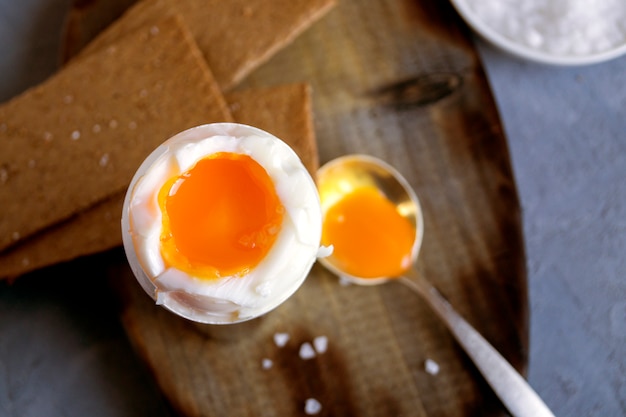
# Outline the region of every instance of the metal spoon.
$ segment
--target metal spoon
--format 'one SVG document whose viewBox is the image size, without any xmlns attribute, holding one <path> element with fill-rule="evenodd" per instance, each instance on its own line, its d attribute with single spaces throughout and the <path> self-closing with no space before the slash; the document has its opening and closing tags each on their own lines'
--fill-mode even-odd
<svg viewBox="0 0 626 417">
<path fill-rule="evenodd" d="M 364 155 L 348 155 L 328 162 L 319 169 L 317 179 L 323 213 L 344 195 L 354 189 L 363 186 L 375 186 L 396 206 L 399 213 L 410 221 L 416 230 L 415 239 L 412 249 L 412 267 L 407 270 L 405 276 L 397 277 L 362 278 L 348 274 L 340 268 L 331 255 L 319 260 L 323 265 L 338 276 L 360 285 L 376 285 L 395 279 L 423 297 L 423 298 L 446 325 L 458 342 L 473 361 L 488 383 L 512 416 L 519 417 L 546 417 L 554 415 L 528 383 L 494 347 L 466 321 L 461 317 L 435 287 L 426 280 L 414 267 L 423 237 L 423 217 L 421 207 L 417 196 L 408 183 L 397 170 L 379 159 Z"/>
</svg>

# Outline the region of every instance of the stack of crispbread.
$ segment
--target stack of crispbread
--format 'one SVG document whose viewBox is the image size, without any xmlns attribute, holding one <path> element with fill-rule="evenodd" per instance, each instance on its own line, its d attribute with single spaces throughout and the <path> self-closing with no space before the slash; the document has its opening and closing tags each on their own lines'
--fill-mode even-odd
<svg viewBox="0 0 626 417">
<path fill-rule="evenodd" d="M 311 110 L 311 91 L 307 84 L 294 84 L 260 90 L 229 92 L 238 82 L 332 7 L 335 0 L 299 0 L 281 4 L 280 10 L 269 0 L 230 1 L 208 0 L 140 0 L 89 44 L 65 66 L 43 83 L 0 105 L 0 273 L 0 277 L 15 277 L 41 267 L 106 250 L 121 245 L 120 219 L 123 196 L 134 172 L 146 156 L 163 141 L 177 132 L 196 125 L 214 122 L 236 121 L 253 125 L 270 131 L 291 145 L 312 172 L 318 166 Z"/>
</svg>

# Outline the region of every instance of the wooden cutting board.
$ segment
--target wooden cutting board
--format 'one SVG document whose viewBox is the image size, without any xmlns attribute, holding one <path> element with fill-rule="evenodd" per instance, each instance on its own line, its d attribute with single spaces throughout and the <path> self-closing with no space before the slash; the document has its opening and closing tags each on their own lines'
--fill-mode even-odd
<svg viewBox="0 0 626 417">
<path fill-rule="evenodd" d="M 328 16 L 248 78 L 240 88 L 307 79 L 313 86 L 317 137 L 321 163 L 347 153 L 369 153 L 390 162 L 405 175 L 420 197 L 425 216 L 425 236 L 417 267 L 442 291 L 457 310 L 473 325 L 522 373 L 526 367 L 528 347 L 528 317 L 525 261 L 520 208 L 507 145 L 497 111 L 469 31 L 448 2 L 435 0 L 363 2 L 344 0 Z M 501 406 L 472 364 L 428 307 L 399 284 L 372 288 L 343 288 L 327 273 L 318 267 L 293 302 L 294 315 L 304 308 L 308 320 L 299 325 L 308 334 L 328 333 L 336 356 L 305 374 L 305 379 L 319 379 L 325 395 L 330 397 L 328 415 L 356 415 L 363 416 L 420 415 L 420 407 L 427 416 L 503 415 Z M 422 102 L 420 91 L 431 99 L 427 77 L 456 73 L 462 81 L 453 93 L 430 103 Z M 441 366 L 436 377 L 425 372 L 424 362 L 431 358 Z"/>
<path fill-rule="evenodd" d="M 306 82 L 311 84 L 320 163 L 348 153 L 366 153 L 385 159 L 405 175 L 420 197 L 425 216 L 425 236 L 417 267 L 434 283 L 456 308 L 473 325 L 522 373 L 526 368 L 528 348 L 528 315 L 525 262 L 520 207 L 506 142 L 493 98 L 469 33 L 448 2 L 435 0 L 370 1 L 340 0 L 335 9 L 244 80 L 238 89 L 273 86 L 289 82 Z M 128 293 L 124 322 L 141 357 L 147 362 L 174 408 L 186 416 L 303 416 L 306 399 L 315 398 L 322 406 L 319 416 L 495 416 L 504 414 L 500 404 L 464 353 L 423 302 L 401 285 L 393 283 L 373 288 L 340 285 L 337 279 L 317 264 L 301 289 L 286 303 L 261 320 L 242 327 L 243 337 L 231 338 L 217 337 L 158 308 L 134 285 Z M 328 350 L 306 361 L 298 354 L 301 345 L 323 335 L 328 339 Z M 111 266 L 115 277 L 130 276 L 123 259 Z M 287 345 L 279 348 L 272 339 L 277 332 L 290 335 Z M 440 365 L 435 376 L 424 369 L 427 359 Z M 267 358 L 274 364 L 267 370 L 262 365 Z"/>
</svg>

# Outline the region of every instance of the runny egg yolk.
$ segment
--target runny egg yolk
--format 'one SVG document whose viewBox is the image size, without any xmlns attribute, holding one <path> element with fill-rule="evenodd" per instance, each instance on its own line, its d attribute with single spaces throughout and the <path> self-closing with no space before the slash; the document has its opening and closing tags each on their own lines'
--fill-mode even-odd
<svg viewBox="0 0 626 417">
<path fill-rule="evenodd" d="M 254 268 L 267 254 L 274 243 L 281 228 L 284 208 L 276 192 L 273 181 L 262 166 L 249 156 L 227 152 L 219 152 L 199 160 L 190 170 L 168 180 L 159 191 L 158 200 L 162 215 L 161 253 L 166 265 L 203 279 L 214 279 L 226 276 L 242 276 Z"/>
<path fill-rule="evenodd" d="M 372 187 L 361 187 L 345 195 L 327 210 L 323 219 L 322 245 L 333 245 L 333 261 L 339 269 L 357 278 L 397 277 L 410 267 L 412 260 L 412 250 L 416 235 L 416 228 L 397 211 L 395 206 L 378 190 Z"/>
</svg>

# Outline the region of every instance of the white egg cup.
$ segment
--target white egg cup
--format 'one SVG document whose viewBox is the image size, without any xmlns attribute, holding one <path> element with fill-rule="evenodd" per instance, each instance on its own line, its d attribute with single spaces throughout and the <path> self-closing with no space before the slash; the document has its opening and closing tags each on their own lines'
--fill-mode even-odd
<svg viewBox="0 0 626 417">
<path fill-rule="evenodd" d="M 160 305 L 181 317 L 203 324 L 232 324 L 244 322 L 261 316 L 283 303 L 301 286 L 317 258 L 321 237 L 321 208 L 315 182 L 296 154 L 286 143 L 267 132 L 251 126 L 234 123 L 215 123 L 195 127 L 179 133 L 166 141 L 151 153 L 140 166 L 132 179 L 125 197 L 121 221 L 123 244 L 128 261 L 134 275 L 144 291 Z M 169 171 L 162 166 L 166 160 L 168 170 L 174 162 L 184 172 L 199 159 L 216 151 L 227 151 L 250 155 L 265 168 L 276 187 L 277 193 L 285 209 L 281 231 L 265 259 L 249 273 L 240 277 L 228 277 L 212 280 L 193 277 L 164 264 L 160 254 L 158 240 L 161 232 L 154 234 L 154 225 L 161 222 L 156 193 L 141 195 L 138 190 L 155 185 L 160 187 L 159 178 L 152 178 L 152 171 L 162 174 Z M 149 211 L 159 216 L 147 220 L 153 225 L 149 232 L 135 230 L 146 222 L 144 217 L 137 217 L 141 222 L 135 222 L 133 216 Z M 207 153 L 194 160 L 188 150 L 195 146 Z M 212 150 L 216 145 L 220 150 Z"/>
</svg>

